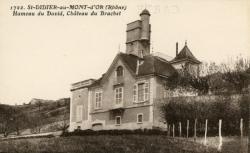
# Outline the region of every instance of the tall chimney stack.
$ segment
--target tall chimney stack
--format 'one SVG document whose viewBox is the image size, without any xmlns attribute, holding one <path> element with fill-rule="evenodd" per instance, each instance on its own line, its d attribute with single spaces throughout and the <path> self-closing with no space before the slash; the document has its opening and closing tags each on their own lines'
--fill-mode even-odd
<svg viewBox="0 0 250 153">
<path fill-rule="evenodd" d="M 148 10 L 144 9 L 140 14 L 140 18 L 142 19 L 127 24 L 127 28 L 126 33 L 127 33 L 126 46 L 126 53 L 128 54 L 132 54 L 142 58 L 146 55 L 149 55 L 150 53 L 150 35 L 151 31 L 150 18 L 150 14 Z M 142 55 L 143 53 L 143 56 Z"/>
<path fill-rule="evenodd" d="M 178 54 L 178 42 L 176 42 L 176 57 Z"/>
<path fill-rule="evenodd" d="M 144 9 L 140 14 L 142 26 L 141 27 L 141 40 L 145 40 L 150 41 L 150 22 L 149 24 L 150 20 L 150 14 L 148 10 L 146 9 Z"/>
</svg>

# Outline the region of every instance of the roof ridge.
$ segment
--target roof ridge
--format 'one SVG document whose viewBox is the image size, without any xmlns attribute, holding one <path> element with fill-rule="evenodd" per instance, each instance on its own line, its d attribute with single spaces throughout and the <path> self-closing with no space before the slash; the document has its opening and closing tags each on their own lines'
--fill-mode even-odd
<svg viewBox="0 0 250 153">
<path fill-rule="evenodd" d="M 154 57 L 163 62 L 169 63 L 170 62 L 165 59 L 158 56 L 154 56 Z"/>
</svg>

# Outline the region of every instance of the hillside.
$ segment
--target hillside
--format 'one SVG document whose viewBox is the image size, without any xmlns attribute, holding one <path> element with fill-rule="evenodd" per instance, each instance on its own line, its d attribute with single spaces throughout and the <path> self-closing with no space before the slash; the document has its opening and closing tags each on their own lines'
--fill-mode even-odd
<svg viewBox="0 0 250 153">
<path fill-rule="evenodd" d="M 13 106 L 9 105 L 0 104 L 0 134 L 3 133 L 8 134 L 14 132 L 20 134 L 26 134 L 44 132 L 55 131 L 66 127 L 68 123 L 69 118 L 70 98 L 63 98 L 58 100 L 52 101 L 54 100 L 32 99 L 29 104 L 17 105 Z"/>
</svg>

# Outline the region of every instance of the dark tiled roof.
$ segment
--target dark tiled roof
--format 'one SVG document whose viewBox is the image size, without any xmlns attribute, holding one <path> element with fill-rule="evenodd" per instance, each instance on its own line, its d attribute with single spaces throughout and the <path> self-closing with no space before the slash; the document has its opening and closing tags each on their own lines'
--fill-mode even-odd
<svg viewBox="0 0 250 153">
<path fill-rule="evenodd" d="M 176 71 L 172 65 L 168 62 L 156 56 L 150 55 L 144 56 L 144 58 L 143 59 L 133 55 L 129 54 L 120 53 L 119 55 L 121 58 L 125 63 L 133 72 L 136 76 L 137 60 L 140 60 L 141 62 L 140 66 L 139 67 L 137 76 L 142 76 L 152 74 L 156 75 L 165 76 L 167 77 L 172 75 L 172 74 L 176 73 Z"/>
<path fill-rule="evenodd" d="M 144 76 L 153 74 L 153 75 L 169 77 L 170 76 L 177 72 L 171 64 L 167 61 L 163 59 L 156 56 L 150 55 L 144 56 L 144 58 L 143 59 L 131 54 L 119 53 L 117 58 L 122 60 L 126 66 L 130 69 L 135 76 Z M 101 84 L 102 79 L 103 79 L 105 74 L 103 74 L 103 76 L 95 81 L 91 86 L 97 86 Z M 139 67 L 138 74 L 136 74 L 137 68 L 137 61 L 140 60 L 141 62 L 140 66 Z"/>
<path fill-rule="evenodd" d="M 201 63 L 200 61 L 195 58 L 197 57 L 195 57 L 187 46 L 186 44 L 184 47 L 172 61 L 171 61 L 172 63 L 183 60 L 190 60 L 196 63 Z"/>
<path fill-rule="evenodd" d="M 135 74 L 137 65 L 137 60 L 140 59 L 136 56 L 131 54 L 127 55 L 129 54 L 120 53 L 118 54 L 119 58 L 120 58 L 124 61 L 122 62 L 126 62 L 125 63 Z"/>
</svg>

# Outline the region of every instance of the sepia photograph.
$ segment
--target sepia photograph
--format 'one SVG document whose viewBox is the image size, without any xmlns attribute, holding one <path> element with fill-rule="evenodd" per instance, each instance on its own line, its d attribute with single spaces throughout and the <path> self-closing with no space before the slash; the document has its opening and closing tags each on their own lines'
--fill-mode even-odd
<svg viewBox="0 0 250 153">
<path fill-rule="evenodd" d="M 250 29 L 250 1 L 246 0 L 135 0 L 118 1 L 114 0 L 82 0 L 69 1 L 65 0 L 0 0 L 0 153 L 250 153 Z"/>
</svg>

